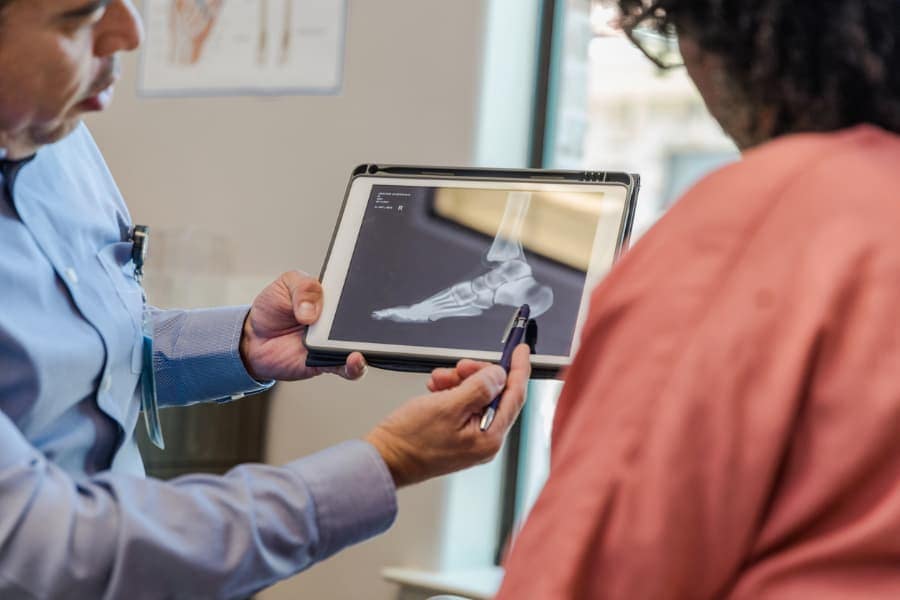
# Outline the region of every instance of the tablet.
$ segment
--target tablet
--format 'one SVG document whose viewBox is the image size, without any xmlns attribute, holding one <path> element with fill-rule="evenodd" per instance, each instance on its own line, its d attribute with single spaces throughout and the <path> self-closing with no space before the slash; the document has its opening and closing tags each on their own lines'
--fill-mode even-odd
<svg viewBox="0 0 900 600">
<path fill-rule="evenodd" d="M 341 365 L 351 351 L 361 351 L 372 366 L 418 372 L 455 364 L 461 358 L 498 361 L 504 334 L 514 310 L 527 303 L 538 326 L 532 361 L 534 377 L 551 377 L 572 362 L 592 290 L 628 242 L 640 178 L 628 173 L 527 170 L 456 169 L 427 167 L 363 165 L 353 172 L 321 277 L 325 295 L 321 319 L 307 331 L 308 366 Z"/>
</svg>

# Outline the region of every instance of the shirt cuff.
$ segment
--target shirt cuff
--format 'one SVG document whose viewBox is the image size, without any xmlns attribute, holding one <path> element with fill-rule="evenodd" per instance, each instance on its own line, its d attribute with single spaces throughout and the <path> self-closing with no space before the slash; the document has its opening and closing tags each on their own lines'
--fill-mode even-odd
<svg viewBox="0 0 900 600">
<path fill-rule="evenodd" d="M 221 403 L 240 399 L 248 395 L 263 392 L 274 386 L 275 381 L 271 380 L 262 382 L 255 379 L 250 375 L 240 354 L 240 343 L 244 324 L 251 307 L 247 306 L 228 307 L 220 309 L 224 314 L 231 317 L 234 329 L 232 350 L 227 360 L 231 364 L 225 366 L 234 376 L 232 391 L 228 396 L 220 399 Z"/>
<path fill-rule="evenodd" d="M 244 322 L 249 310 L 249 306 L 238 306 L 196 310 L 164 312 L 156 327 L 154 345 L 157 350 L 154 354 L 154 363 L 158 386 L 162 390 L 179 390 L 178 398 L 169 398 L 167 394 L 160 394 L 161 405 L 183 405 L 210 400 L 229 401 L 266 390 L 274 385 L 274 381 L 258 382 L 249 375 L 240 354 L 240 342 Z"/>
<path fill-rule="evenodd" d="M 394 522 L 397 512 L 396 487 L 385 463 L 375 448 L 366 442 L 357 440 L 343 443 L 285 465 L 299 475 L 308 488 L 314 502 L 320 538 L 320 548 L 316 553 L 316 560 L 324 559 L 345 547 L 362 541 L 386 531 Z"/>
</svg>

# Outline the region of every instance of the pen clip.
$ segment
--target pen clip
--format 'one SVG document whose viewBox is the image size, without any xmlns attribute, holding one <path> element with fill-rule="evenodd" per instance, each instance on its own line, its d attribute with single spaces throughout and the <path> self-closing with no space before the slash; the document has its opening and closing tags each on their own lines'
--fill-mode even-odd
<svg viewBox="0 0 900 600">
<path fill-rule="evenodd" d="M 500 338 L 500 343 L 505 344 L 508 339 L 513 327 L 516 323 L 516 319 L 519 315 L 519 311 L 517 309 L 516 311 L 503 330 L 503 337 Z"/>
<path fill-rule="evenodd" d="M 509 338 L 510 335 L 520 315 L 520 309 L 516 309 L 511 319 L 505 329 L 503 335 L 501 339 L 501 344 L 505 344 Z"/>
</svg>

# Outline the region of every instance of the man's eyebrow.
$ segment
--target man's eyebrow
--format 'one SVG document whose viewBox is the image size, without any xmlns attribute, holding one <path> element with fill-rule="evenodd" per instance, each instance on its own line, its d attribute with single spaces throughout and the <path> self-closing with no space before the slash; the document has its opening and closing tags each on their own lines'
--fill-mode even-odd
<svg viewBox="0 0 900 600">
<path fill-rule="evenodd" d="M 63 12 L 60 16 L 60 18 L 66 20 L 87 17 L 104 8 L 112 1 L 110 0 L 95 0 L 80 7 Z"/>
</svg>

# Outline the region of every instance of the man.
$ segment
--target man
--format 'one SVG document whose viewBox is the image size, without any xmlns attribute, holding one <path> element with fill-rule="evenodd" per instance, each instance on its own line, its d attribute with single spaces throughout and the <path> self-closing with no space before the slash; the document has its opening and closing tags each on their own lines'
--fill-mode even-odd
<svg viewBox="0 0 900 600">
<path fill-rule="evenodd" d="M 718 171 L 695 186 L 633 248 L 595 291 L 580 350 L 569 373 L 555 416 L 550 477 L 509 556 L 500 599 L 900 598 L 900 235 L 900 3 L 896 0 L 834 0 L 826 3 L 779 0 L 620 0 L 625 29 L 637 40 L 640 27 L 662 37 L 677 29 L 683 61 L 712 113 L 745 152 L 742 162 Z"/>
<path fill-rule="evenodd" d="M 411 400 L 373 430 L 364 441 L 349 442 L 282 467 L 246 464 L 223 477 L 193 476 L 166 483 L 146 479 L 132 434 L 139 416 L 142 351 L 144 303 L 132 260 L 131 224 L 124 204 L 80 117 L 108 106 L 118 71 L 117 53 L 138 47 L 142 34 L 137 12 L 128 0 L 0 0 L 0 263 L 0 598 L 240 598 L 389 527 L 396 513 L 395 488 L 485 461 L 495 453 L 521 405 L 529 371 L 527 347 L 518 348 L 508 382 L 501 368 L 469 361 L 435 372 L 428 386 L 432 394 Z M 273 379 L 304 379 L 320 372 L 306 367 L 302 331 L 320 315 L 322 291 L 317 281 L 299 273 L 287 273 L 261 293 L 248 312 L 246 307 L 191 311 L 149 311 L 155 341 L 154 369 L 160 405 L 227 399 L 264 389 Z M 478 431 L 478 413 L 507 385 L 494 427 L 487 434 Z M 354 353 L 337 373 L 356 380 L 366 367 L 362 356 Z"/>
</svg>

